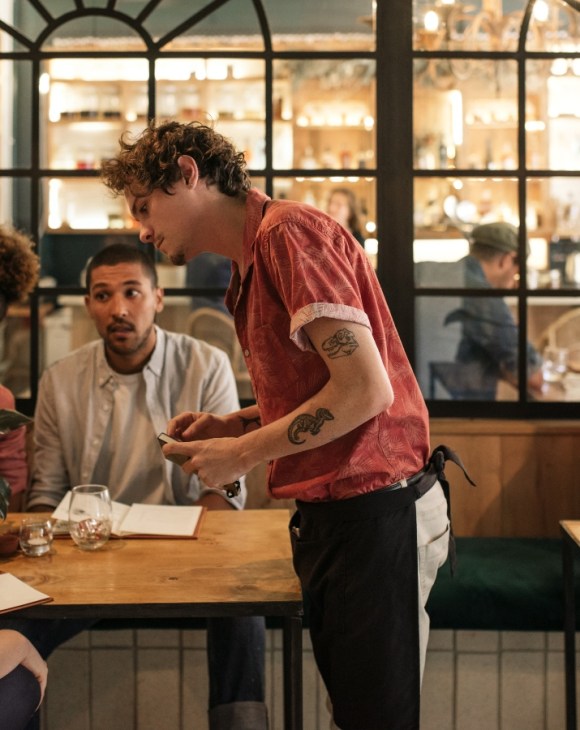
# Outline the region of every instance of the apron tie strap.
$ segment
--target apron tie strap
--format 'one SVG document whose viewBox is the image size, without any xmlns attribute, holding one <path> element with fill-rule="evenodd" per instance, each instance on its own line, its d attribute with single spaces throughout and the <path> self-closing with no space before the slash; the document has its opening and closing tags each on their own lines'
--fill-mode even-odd
<svg viewBox="0 0 580 730">
<path fill-rule="evenodd" d="M 444 469 L 446 460 L 454 463 L 462 470 L 465 477 L 470 484 L 475 487 L 476 485 L 467 472 L 465 467 L 460 457 L 451 449 L 444 445 L 440 445 L 433 450 L 428 462 L 428 471 L 434 471 L 441 485 L 447 502 L 447 513 L 450 527 L 449 546 L 449 562 L 451 575 L 454 575 L 456 570 L 456 547 L 451 518 L 450 491 L 450 487 L 449 482 L 446 477 Z"/>
</svg>

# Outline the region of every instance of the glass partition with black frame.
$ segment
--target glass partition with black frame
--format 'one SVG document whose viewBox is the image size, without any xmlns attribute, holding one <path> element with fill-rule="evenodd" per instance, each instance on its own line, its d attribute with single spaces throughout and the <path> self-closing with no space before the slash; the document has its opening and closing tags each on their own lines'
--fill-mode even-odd
<svg viewBox="0 0 580 730">
<path fill-rule="evenodd" d="M 230 0 L 177 3 L 166 0 L 22 0 L 0 4 L 0 219 L 13 222 L 37 240 L 43 268 L 41 285 L 12 327 L 19 335 L 18 349 L 4 331 L 0 344 L 0 371 L 6 379 L 16 350 L 24 367 L 12 382 L 24 411 L 33 408 L 39 375 L 50 362 L 95 335 L 84 315 L 82 275 L 88 257 L 112 241 L 138 242 L 138 234 L 121 201 L 108 196 L 99 182 L 99 162 L 113 153 L 122 132 L 138 133 L 150 118 L 203 119 L 222 129 L 246 154 L 254 183 L 271 195 L 297 199 L 327 209 L 345 208 L 354 197 L 359 238 L 375 267 L 433 416 L 564 417 L 574 415 L 580 390 L 575 384 L 577 361 L 573 313 L 580 305 L 579 176 L 579 14 L 576 0 L 443 0 L 335 1 Z M 503 312 L 512 347 L 509 367 L 502 361 L 484 398 L 465 390 L 458 396 L 429 375 L 435 362 L 434 376 L 457 364 L 458 346 L 449 335 L 466 335 L 466 321 L 455 310 L 471 311 L 477 304 Z M 472 228 L 495 221 L 513 224 L 517 233 L 517 270 L 511 282 L 439 284 L 427 264 L 459 269 L 470 250 Z M 223 262 L 204 260 L 180 270 L 158 260 L 168 303 L 162 325 L 186 331 L 196 301 L 221 303 L 225 285 Z M 543 377 L 539 389 L 527 383 L 539 371 Z M 442 310 L 433 326 L 424 318 Z M 545 351 L 548 346 L 566 350 L 565 355 Z M 566 369 L 546 364 L 564 359 Z"/>
<path fill-rule="evenodd" d="M 486 415 L 496 415 L 548 415 L 572 413 L 580 397 L 580 41 L 578 3 L 561 0 L 485 0 L 467 5 L 453 0 L 413 1 L 413 98 L 414 238 L 412 249 L 415 307 L 415 363 L 422 390 L 434 415 Z M 506 243 L 495 223 L 512 225 L 516 242 Z M 489 231 L 499 231 L 499 239 L 490 240 Z"/>
<path fill-rule="evenodd" d="M 289 3 L 254 0 L 178 3 L 168 0 L 76 0 L 17 0 L 0 8 L 0 107 L 4 119 L 0 129 L 0 218 L 16 224 L 36 239 L 43 269 L 40 285 L 29 303 L 12 311 L 0 335 L 0 380 L 15 392 L 19 408 L 33 410 L 39 376 L 50 363 L 97 336 L 83 303 L 84 272 L 88 259 L 103 247 L 120 240 L 139 246 L 138 231 L 122 200 L 113 198 L 99 181 L 100 161 L 115 155 L 121 134 L 137 135 L 151 119 L 198 120 L 212 125 L 244 151 L 253 182 L 268 194 L 297 199 L 326 209 L 335 190 L 353 200 L 357 209 L 361 242 L 375 263 L 377 254 L 376 83 L 376 21 L 374 0 L 309 3 L 305 0 Z M 158 320 L 163 327 L 207 338 L 230 353 L 242 400 L 253 398 L 244 363 L 231 344 L 231 335 L 219 337 L 217 321 L 229 332 L 223 298 L 229 278 L 229 263 L 207 254 L 179 269 L 156 254 L 166 305 Z M 208 310 L 224 316 L 207 319 Z"/>
</svg>

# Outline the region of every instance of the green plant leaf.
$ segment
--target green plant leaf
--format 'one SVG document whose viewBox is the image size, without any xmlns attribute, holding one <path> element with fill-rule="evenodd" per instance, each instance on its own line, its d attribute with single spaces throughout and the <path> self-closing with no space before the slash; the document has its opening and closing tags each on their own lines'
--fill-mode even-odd
<svg viewBox="0 0 580 730">
<path fill-rule="evenodd" d="M 9 484 L 6 479 L 0 476 L 0 520 L 4 521 L 7 515 L 8 511 L 8 507 L 11 494 L 11 489 Z"/>
</svg>

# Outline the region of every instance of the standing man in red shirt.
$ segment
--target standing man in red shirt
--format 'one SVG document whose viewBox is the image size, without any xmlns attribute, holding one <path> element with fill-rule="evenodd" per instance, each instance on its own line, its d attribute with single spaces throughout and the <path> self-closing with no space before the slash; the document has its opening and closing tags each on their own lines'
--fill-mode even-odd
<svg viewBox="0 0 580 730">
<path fill-rule="evenodd" d="M 429 460 L 428 413 L 376 277 L 361 247 L 345 229 L 323 212 L 301 203 L 272 200 L 250 184 L 243 157 L 225 138 L 200 123 L 150 125 L 135 142 L 122 141 L 119 155 L 103 164 L 103 181 L 116 194 L 123 194 L 140 228 L 140 241 L 153 245 L 178 266 L 207 250 L 232 259 L 232 276 L 226 297 L 253 383 L 257 404 L 225 416 L 197 413 L 182 413 L 169 422 L 168 433 L 187 443 L 165 446 L 165 453 L 187 453 L 186 472 L 196 472 L 211 488 L 227 485 L 263 461 L 268 463 L 268 489 L 274 498 L 295 498 L 297 510 L 290 524 L 295 564 L 309 609 L 310 630 L 316 659 L 331 700 L 334 723 L 342 730 L 413 730 L 419 727 L 420 678 L 427 644 L 428 620 L 424 607 L 438 568 L 447 557 L 449 536 L 448 508 L 439 480 L 444 458 Z"/>
</svg>

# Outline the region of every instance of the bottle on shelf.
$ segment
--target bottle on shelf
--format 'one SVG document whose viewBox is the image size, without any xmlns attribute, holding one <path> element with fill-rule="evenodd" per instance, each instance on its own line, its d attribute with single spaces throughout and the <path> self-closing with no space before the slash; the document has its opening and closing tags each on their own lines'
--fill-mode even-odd
<svg viewBox="0 0 580 730">
<path fill-rule="evenodd" d="M 417 145 L 417 164 L 419 169 L 435 169 L 435 148 L 434 146 L 435 140 L 432 134 L 428 134 L 419 139 Z"/>
<path fill-rule="evenodd" d="M 185 120 L 196 120 L 201 117 L 200 102 L 200 96 L 198 90 L 194 88 L 183 97 L 183 105 L 180 112 L 181 117 Z"/>
<path fill-rule="evenodd" d="M 439 151 L 439 167 L 442 169 L 446 169 L 448 166 L 448 155 L 447 146 L 445 143 L 445 139 L 443 135 L 441 135 L 440 139 L 438 153 Z"/>
<path fill-rule="evenodd" d="M 317 169 L 319 166 L 317 161 L 314 155 L 314 150 L 310 145 L 304 148 L 303 156 L 300 161 L 300 167 L 303 169 Z"/>
<path fill-rule="evenodd" d="M 273 99 L 273 120 L 283 120 L 283 97 L 279 96 Z"/>
<path fill-rule="evenodd" d="M 352 167 L 353 156 L 351 151 L 347 149 L 341 151 L 340 155 L 340 159 L 341 167 L 346 169 Z"/>
<path fill-rule="evenodd" d="M 485 143 L 485 158 L 484 163 L 486 169 L 495 169 L 496 165 L 495 164 L 493 153 L 493 146 L 491 136 L 487 136 Z"/>
<path fill-rule="evenodd" d="M 329 169 L 338 168 L 339 166 L 337 157 L 331 149 L 330 147 L 326 147 L 323 151 L 321 158 L 321 164 L 323 168 Z"/>
<path fill-rule="evenodd" d="M 121 117 L 120 104 L 120 98 L 118 93 L 110 93 L 102 97 L 101 116 L 106 120 L 116 120 Z"/>
</svg>

